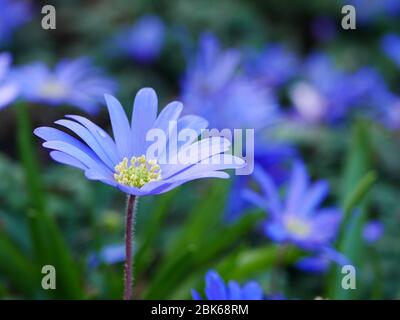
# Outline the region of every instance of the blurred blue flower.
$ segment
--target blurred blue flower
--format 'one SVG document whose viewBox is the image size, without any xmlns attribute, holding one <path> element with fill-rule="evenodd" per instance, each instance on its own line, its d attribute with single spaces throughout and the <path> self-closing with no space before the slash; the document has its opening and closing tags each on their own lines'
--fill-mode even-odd
<svg viewBox="0 0 400 320">
<path fill-rule="evenodd" d="M 266 172 L 267 172 L 272 179 L 277 185 L 281 185 L 288 178 L 288 165 L 297 155 L 296 149 L 289 145 L 269 143 L 261 143 L 260 141 L 256 141 L 254 159 L 255 165 L 262 168 Z M 225 211 L 225 220 L 232 223 L 242 216 L 249 207 L 249 203 L 241 196 L 243 189 L 251 184 L 253 180 L 251 175 L 240 175 L 234 177 L 232 187 L 229 194 L 227 204 Z"/>
<path fill-rule="evenodd" d="M 165 35 L 165 25 L 159 17 L 152 15 L 147 15 L 142 17 L 130 28 L 122 31 L 116 38 L 116 42 L 120 49 L 136 61 L 140 63 L 149 63 L 158 58 L 163 48 Z"/>
<path fill-rule="evenodd" d="M 51 150 L 50 155 L 55 161 L 78 168 L 84 171 L 87 178 L 91 180 L 97 180 L 117 188 L 128 194 L 138 196 L 161 194 L 189 181 L 204 178 L 229 178 L 228 174 L 221 170 L 239 168 L 245 165 L 243 160 L 229 154 L 221 154 L 229 150 L 230 144 L 227 139 L 220 137 L 213 137 L 197 140 L 197 136 L 192 135 L 180 146 L 176 146 L 176 141 L 172 139 L 170 126 L 174 125 L 178 136 L 181 129 L 190 129 L 199 134 L 207 125 L 207 121 L 202 118 L 193 115 L 179 118 L 183 107 L 180 102 L 171 102 L 163 109 L 157 117 L 158 99 L 154 90 L 150 88 L 142 88 L 135 97 L 131 126 L 122 106 L 118 100 L 110 95 L 105 95 L 114 135 L 114 140 L 103 130 L 85 117 L 71 115 L 55 123 L 70 130 L 82 139 L 83 143 L 72 136 L 54 128 L 48 127 L 42 127 L 35 129 L 34 134 L 46 141 L 43 146 Z M 147 140 L 147 134 L 152 129 L 165 135 L 165 143 L 158 144 L 156 152 L 149 154 L 149 146 L 154 144 Z M 181 159 L 190 154 L 189 161 L 170 161 L 170 159 Z"/>
<path fill-rule="evenodd" d="M 115 81 L 104 75 L 101 69 L 94 66 L 88 58 L 79 58 L 72 60 L 66 59 L 61 61 L 55 66 L 54 70 L 50 70 L 46 64 L 38 62 L 16 68 L 13 74 L 13 77 L 20 87 L 22 98 L 35 103 L 41 103 L 49 105 L 61 105 L 65 104 L 80 108 L 89 113 L 97 112 L 103 101 L 103 97 L 104 93 L 115 93 L 117 86 Z"/>
<path fill-rule="evenodd" d="M 384 53 L 400 68 L 400 36 L 395 34 L 386 34 L 381 40 L 381 47 Z"/>
<path fill-rule="evenodd" d="M 103 263 L 109 265 L 124 262 L 125 260 L 125 244 L 114 244 L 112 245 L 108 245 L 104 247 L 97 253 L 91 253 L 88 258 L 88 264 L 89 268 L 96 268 Z"/>
<path fill-rule="evenodd" d="M 397 0 L 343 0 L 343 5 L 349 4 L 354 6 L 356 10 L 357 20 L 362 24 L 367 24 L 373 22 L 379 18 L 396 17 L 400 15 L 400 2 Z"/>
<path fill-rule="evenodd" d="M 392 93 L 387 93 L 387 95 L 381 96 L 380 105 L 379 103 L 381 113 L 380 114 L 380 118 L 383 124 L 389 129 L 395 130 L 400 128 L 400 96 Z"/>
<path fill-rule="evenodd" d="M 304 79 L 294 84 L 290 91 L 290 97 L 296 111 L 301 120 L 310 123 L 326 123 L 331 124 L 344 120 L 349 113 L 365 103 L 370 104 L 369 100 L 372 94 L 382 87 L 383 83 L 381 76 L 374 70 L 370 68 L 363 68 L 351 73 L 338 69 L 330 57 L 322 53 L 317 53 L 310 56 L 307 60 L 304 67 Z"/>
<path fill-rule="evenodd" d="M 208 33 L 202 35 L 195 59 L 190 61 L 182 83 L 181 97 L 189 113 L 195 113 L 208 119 L 212 128 L 222 129 L 227 128 L 252 128 L 257 129 L 264 128 L 277 120 L 278 114 L 278 106 L 272 92 L 266 87 L 261 85 L 251 77 L 239 73 L 241 62 L 240 52 L 233 49 L 222 50 L 219 42 L 214 35 Z"/>
<path fill-rule="evenodd" d="M 0 53 L 0 109 L 4 108 L 15 100 L 18 94 L 18 89 L 16 84 L 11 80 L 9 76 L 10 72 L 10 68 L 12 59 L 10 54 L 6 53 Z"/>
<path fill-rule="evenodd" d="M 246 71 L 250 77 L 254 77 L 264 85 L 271 87 L 276 87 L 285 84 L 295 76 L 299 70 L 299 60 L 296 55 L 282 44 L 272 44 L 265 47 L 265 49 L 259 54 L 249 57 L 246 66 Z"/>
<path fill-rule="evenodd" d="M 219 274 L 213 270 L 207 271 L 206 278 L 205 295 L 207 300 L 263 300 L 263 294 L 262 289 L 258 283 L 253 281 L 248 282 L 241 287 L 236 281 L 230 281 L 226 284 Z M 202 300 L 201 295 L 197 291 L 193 289 L 192 294 L 194 300 Z"/>
<path fill-rule="evenodd" d="M 366 242 L 370 244 L 371 244 L 379 240 L 383 234 L 384 230 L 384 226 L 383 225 L 380 221 L 376 220 L 372 220 L 367 223 L 364 227 L 363 232 L 363 237 Z"/>
<path fill-rule="evenodd" d="M 338 264 L 343 266 L 349 264 L 349 260 L 344 256 L 340 253 L 333 249 L 329 247 L 324 247 L 312 256 L 303 257 L 296 262 L 296 267 L 301 270 L 306 272 L 317 273 L 323 273 L 327 271 L 330 265 L 333 261 Z"/>
<path fill-rule="evenodd" d="M 318 181 L 311 185 L 309 177 L 303 164 L 295 161 L 292 171 L 289 183 L 288 183 L 286 196 L 282 199 L 276 185 L 268 174 L 258 167 L 254 172 L 254 177 L 261 187 L 262 195 L 248 189 L 244 191 L 244 197 L 253 204 L 265 210 L 270 215 L 264 226 L 264 232 L 268 236 L 275 242 L 282 243 L 291 243 L 318 256 L 328 257 L 336 262 L 340 263 L 344 260 L 338 258 L 338 254 L 333 254 L 332 242 L 337 235 L 342 215 L 339 209 L 335 208 L 320 208 L 320 204 L 326 197 L 328 193 L 328 183 L 325 181 Z"/>
<path fill-rule="evenodd" d="M 9 40 L 14 30 L 30 20 L 32 13 L 31 3 L 29 1 L 21 0 L 0 0 L 0 46 L 5 42 Z"/>
</svg>

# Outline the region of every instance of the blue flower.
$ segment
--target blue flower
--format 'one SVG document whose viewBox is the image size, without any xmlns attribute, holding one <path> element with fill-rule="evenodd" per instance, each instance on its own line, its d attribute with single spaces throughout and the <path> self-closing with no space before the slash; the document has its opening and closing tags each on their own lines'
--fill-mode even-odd
<svg viewBox="0 0 400 320">
<path fill-rule="evenodd" d="M 384 53 L 400 68 L 400 36 L 399 36 L 395 34 L 386 34 L 381 40 L 381 47 Z"/>
<path fill-rule="evenodd" d="M 263 300 L 263 294 L 262 289 L 259 284 L 253 281 L 248 282 L 241 287 L 236 281 L 230 281 L 226 284 L 216 271 L 211 270 L 206 273 L 206 280 L 205 295 L 207 300 Z M 198 300 L 202 300 L 201 295 L 197 291 L 193 289 L 192 292 L 193 299 Z"/>
<path fill-rule="evenodd" d="M 140 63 L 149 63 L 156 59 L 160 54 L 164 44 L 165 32 L 165 25 L 159 17 L 151 15 L 147 15 L 142 17 L 130 28 L 121 32 L 116 38 L 117 44 L 124 52 L 136 61 Z"/>
<path fill-rule="evenodd" d="M 343 121 L 349 113 L 365 103 L 371 95 L 371 92 L 375 92 L 382 84 L 382 80 L 379 74 L 374 70 L 370 68 L 363 68 L 355 72 L 351 73 L 338 69 L 330 57 L 325 54 L 317 53 L 310 56 L 307 60 L 304 67 L 304 79 L 294 84 L 290 91 L 290 97 L 298 115 L 304 121 L 310 123 L 326 123 L 331 124 L 339 121 Z"/>
<path fill-rule="evenodd" d="M 288 177 L 288 165 L 297 154 L 296 150 L 292 147 L 288 145 L 268 143 L 257 143 L 261 141 L 257 141 L 255 149 L 254 160 L 255 165 L 267 172 L 272 179 L 277 185 L 281 185 Z M 234 222 L 244 214 L 245 210 L 249 208 L 249 204 L 241 195 L 244 188 L 249 186 L 253 182 L 252 175 L 241 175 L 234 178 L 227 205 L 225 212 L 225 219 L 229 222 Z"/>
<path fill-rule="evenodd" d="M 317 256 L 329 257 L 340 264 L 345 259 L 338 258 L 338 254 L 332 254 L 333 251 L 332 244 L 338 232 L 342 215 L 339 209 L 335 208 L 320 208 L 321 203 L 326 197 L 328 193 L 328 183 L 325 181 L 318 181 L 311 185 L 309 177 L 303 164 L 295 161 L 292 171 L 286 194 L 284 198 L 280 196 L 278 188 L 269 175 L 264 172 L 261 168 L 256 168 L 254 175 L 260 186 L 263 195 L 261 195 L 251 190 L 244 190 L 244 197 L 249 201 L 268 212 L 269 216 L 264 225 L 264 233 L 275 242 L 280 243 L 291 243 L 304 250 L 309 251 Z"/>
<path fill-rule="evenodd" d="M 204 34 L 200 40 L 199 50 L 194 60 L 191 60 L 182 83 L 181 97 L 186 107 L 188 112 L 198 114 L 208 119 L 211 127 L 219 129 L 230 128 L 252 128 L 257 129 L 264 128 L 277 120 L 278 108 L 274 95 L 268 88 L 255 81 L 251 76 L 240 73 L 241 59 L 240 53 L 234 49 L 222 50 L 216 37 L 211 34 Z"/>
<path fill-rule="evenodd" d="M 0 0 L 0 44 L 2 44 L 10 39 L 13 31 L 25 23 L 30 19 L 32 14 L 30 2 L 23 0 Z"/>
<path fill-rule="evenodd" d="M 1 53 L 0 56 L 0 109 L 4 108 L 15 100 L 18 94 L 18 89 L 16 84 L 11 80 L 9 76 L 10 72 L 11 59 L 11 55 L 7 53 Z"/>
<path fill-rule="evenodd" d="M 101 69 L 97 68 L 86 58 L 80 58 L 72 60 L 66 59 L 59 62 L 56 66 L 54 70 L 50 70 L 44 63 L 38 62 L 23 66 L 16 69 L 13 76 L 20 88 L 22 97 L 30 102 L 41 103 L 54 106 L 65 104 L 80 108 L 85 111 L 91 113 L 98 111 L 99 107 L 103 100 L 103 93 L 114 93 L 116 89 L 116 83 L 111 79 L 104 75 Z"/>
<path fill-rule="evenodd" d="M 354 6 L 356 10 L 357 17 L 357 21 L 359 21 L 363 24 L 367 24 L 375 21 L 377 18 L 382 17 L 386 18 L 391 17 L 396 17 L 400 15 L 400 4 L 398 0 L 367 0 L 369 1 L 361 0 L 343 0 L 343 5 L 349 4 Z"/>
<path fill-rule="evenodd" d="M 382 223 L 380 221 L 376 220 L 371 220 L 364 226 L 363 233 L 363 237 L 366 242 L 370 244 L 374 243 L 380 239 L 384 231 L 384 227 Z"/>
<path fill-rule="evenodd" d="M 299 66 L 298 57 L 291 51 L 282 44 L 272 44 L 265 47 L 265 49 L 259 54 L 253 57 L 249 57 L 249 60 L 246 64 L 246 70 L 250 77 L 255 77 L 265 85 L 271 87 L 277 87 L 283 85 L 293 78 L 297 74 Z"/>
<path fill-rule="evenodd" d="M 94 268 L 98 267 L 101 263 L 107 264 L 107 265 L 119 263 L 125 261 L 125 245 L 123 244 L 116 244 L 112 245 L 108 245 L 102 248 L 99 253 L 93 253 L 89 255 L 88 260 L 88 264 L 90 268 Z"/>
<path fill-rule="evenodd" d="M 57 129 L 49 127 L 41 127 L 33 131 L 36 135 L 46 141 L 42 146 L 54 150 L 49 154 L 55 161 L 75 167 L 84 171 L 87 178 L 91 180 L 97 180 L 115 187 L 128 194 L 138 196 L 164 193 L 186 182 L 197 179 L 214 177 L 219 178 L 229 178 L 228 174 L 219 170 L 241 168 L 245 164 L 243 160 L 226 153 L 231 146 L 227 139 L 219 137 L 213 137 L 197 140 L 198 135 L 207 125 L 207 121 L 202 118 L 191 115 L 180 118 L 183 106 L 180 102 L 170 102 L 157 117 L 158 100 L 155 91 L 149 88 L 144 88 L 137 93 L 134 103 L 131 126 L 122 106 L 117 99 L 110 95 L 105 96 L 113 130 L 114 140 L 102 129 L 86 118 L 79 116 L 67 116 L 55 123 L 70 130 L 79 137 L 81 141 Z M 174 140 L 175 132 L 178 136 L 182 130 L 190 130 L 192 134 L 183 141 Z M 148 134 L 155 134 L 154 143 L 150 143 Z"/>
</svg>

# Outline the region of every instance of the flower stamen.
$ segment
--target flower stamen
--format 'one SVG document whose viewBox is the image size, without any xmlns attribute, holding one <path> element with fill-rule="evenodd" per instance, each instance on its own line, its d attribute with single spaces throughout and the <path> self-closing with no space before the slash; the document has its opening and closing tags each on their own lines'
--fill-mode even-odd
<svg viewBox="0 0 400 320">
<path fill-rule="evenodd" d="M 143 155 L 139 157 L 132 157 L 130 162 L 126 156 L 119 164 L 115 166 L 115 170 L 114 177 L 115 181 L 123 185 L 140 188 L 144 185 L 148 183 L 153 181 L 157 181 L 161 180 L 161 170 L 156 160 L 146 160 L 146 157 Z"/>
</svg>

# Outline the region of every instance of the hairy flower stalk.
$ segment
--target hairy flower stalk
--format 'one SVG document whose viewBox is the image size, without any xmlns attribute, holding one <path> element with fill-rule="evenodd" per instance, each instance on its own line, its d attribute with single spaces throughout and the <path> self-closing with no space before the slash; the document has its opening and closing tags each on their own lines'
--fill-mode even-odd
<svg viewBox="0 0 400 320">
<path fill-rule="evenodd" d="M 129 195 L 128 198 L 126 219 L 125 234 L 125 249 L 126 257 L 124 269 L 125 273 L 124 284 L 124 300 L 131 300 L 132 296 L 132 263 L 133 265 L 132 257 L 132 251 L 133 231 L 133 227 L 136 211 L 136 197 L 132 195 Z"/>
</svg>

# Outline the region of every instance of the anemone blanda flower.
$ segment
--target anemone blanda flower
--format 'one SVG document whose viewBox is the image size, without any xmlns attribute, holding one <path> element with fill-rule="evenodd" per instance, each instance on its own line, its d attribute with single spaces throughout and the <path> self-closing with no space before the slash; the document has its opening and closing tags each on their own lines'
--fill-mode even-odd
<svg viewBox="0 0 400 320">
<path fill-rule="evenodd" d="M 18 89 L 16 84 L 9 77 L 11 61 L 11 55 L 7 53 L 1 53 L 0 56 L 0 109 L 8 105 L 15 100 L 18 94 Z"/>
<path fill-rule="evenodd" d="M 17 68 L 13 73 L 13 77 L 20 87 L 22 98 L 35 103 L 41 103 L 54 106 L 61 105 L 68 105 L 77 107 L 87 112 L 92 113 L 96 112 L 103 101 L 103 94 L 107 92 L 111 94 L 115 92 L 117 86 L 115 81 L 104 75 L 102 70 L 94 66 L 88 58 L 78 58 L 73 60 L 67 59 L 61 60 L 52 71 L 45 63 L 37 62 Z"/>
<path fill-rule="evenodd" d="M 296 149 L 291 146 L 283 144 L 272 144 L 257 140 L 254 157 L 255 164 L 267 172 L 274 182 L 278 185 L 280 185 L 287 180 L 289 171 L 288 166 L 297 155 Z M 249 204 L 241 195 L 243 189 L 248 187 L 253 181 L 252 176 L 250 175 L 241 175 L 234 177 L 225 212 L 225 218 L 227 222 L 233 222 L 240 218 L 246 211 L 249 208 Z"/>
<path fill-rule="evenodd" d="M 30 19 L 32 14 L 31 9 L 31 5 L 29 1 L 21 0 L 0 0 L 0 46 L 6 41 L 10 39 L 11 36 L 15 29 L 16 29 L 25 23 Z"/>
<path fill-rule="evenodd" d="M 235 281 L 230 281 L 226 284 L 219 274 L 213 270 L 207 271 L 206 278 L 205 295 L 207 300 L 263 300 L 263 294 L 262 289 L 258 283 L 254 281 L 247 282 L 242 287 Z M 196 290 L 192 290 L 193 299 L 198 300 L 202 300 L 201 296 Z"/>
<path fill-rule="evenodd" d="M 149 63 L 156 59 L 160 54 L 164 45 L 165 31 L 165 25 L 159 17 L 152 15 L 147 15 L 140 18 L 133 26 L 117 35 L 116 40 L 118 47 L 137 62 L 142 63 Z"/>
<path fill-rule="evenodd" d="M 164 193 L 188 181 L 203 178 L 213 177 L 218 178 L 229 178 L 228 173 L 219 170 L 239 168 L 244 165 L 244 161 L 237 157 L 227 154 L 220 155 L 230 149 L 230 142 L 224 138 L 218 137 L 207 138 L 196 141 L 199 134 L 207 125 L 207 121 L 200 117 L 190 115 L 179 118 L 183 105 L 179 102 L 172 102 L 165 107 L 157 117 L 157 96 L 153 89 L 144 88 L 137 93 L 134 103 L 131 126 L 123 108 L 117 99 L 110 95 L 105 96 L 113 130 L 114 140 L 102 129 L 86 118 L 79 116 L 66 116 L 67 119 L 57 120 L 56 124 L 69 129 L 84 141 L 82 142 L 58 129 L 47 127 L 41 127 L 33 131 L 36 135 L 46 141 L 42 146 L 54 150 L 49 154 L 54 160 L 83 170 L 88 179 L 97 180 L 115 187 L 128 194 L 135 196 L 140 196 Z M 165 138 L 153 153 L 149 152 L 151 144 L 145 137 L 152 129 L 156 132 L 165 133 Z M 172 137 L 172 132 L 180 132 L 186 129 L 190 129 L 197 134 L 192 135 L 182 142 L 177 143 Z M 173 158 L 181 160 L 177 161 L 169 161 Z"/>
<path fill-rule="evenodd" d="M 222 49 L 218 40 L 214 35 L 207 33 L 200 38 L 198 51 L 194 59 L 190 60 L 182 83 L 181 98 L 186 107 L 188 112 L 198 114 L 208 119 L 212 127 L 220 129 L 229 128 L 252 128 L 257 129 L 264 128 L 278 119 L 278 107 L 275 97 L 270 89 L 254 80 L 252 76 L 240 73 L 242 62 L 240 53 L 234 49 Z"/>
<path fill-rule="evenodd" d="M 294 84 L 290 91 L 290 97 L 294 107 L 300 119 L 308 123 L 326 123 L 330 124 L 342 121 L 348 116 L 350 112 L 355 110 L 364 103 L 371 97 L 371 92 L 375 92 L 381 84 L 381 80 L 379 74 L 374 70 L 370 68 L 362 68 L 352 73 L 338 68 L 330 57 L 322 53 L 314 53 L 306 61 L 304 67 L 304 75 L 303 79 Z M 347 89 L 352 87 L 352 91 Z"/>
<path fill-rule="evenodd" d="M 269 215 L 264 225 L 264 233 L 275 242 L 280 243 L 291 243 L 304 250 L 309 251 L 316 255 L 314 262 L 320 262 L 321 258 L 327 257 L 336 262 L 342 264 L 347 260 L 339 253 L 334 250 L 332 246 L 332 242 L 337 235 L 342 215 L 340 211 L 336 208 L 320 208 L 321 203 L 327 195 L 328 191 L 328 185 L 326 181 L 318 181 L 310 185 L 309 177 L 303 164 L 299 162 L 295 162 L 293 167 L 286 194 L 284 198 L 280 196 L 279 191 L 276 185 L 269 176 L 261 168 L 256 168 L 254 175 L 260 186 L 262 194 L 259 194 L 251 190 L 244 190 L 244 197 L 249 201 L 266 211 Z"/>
</svg>

